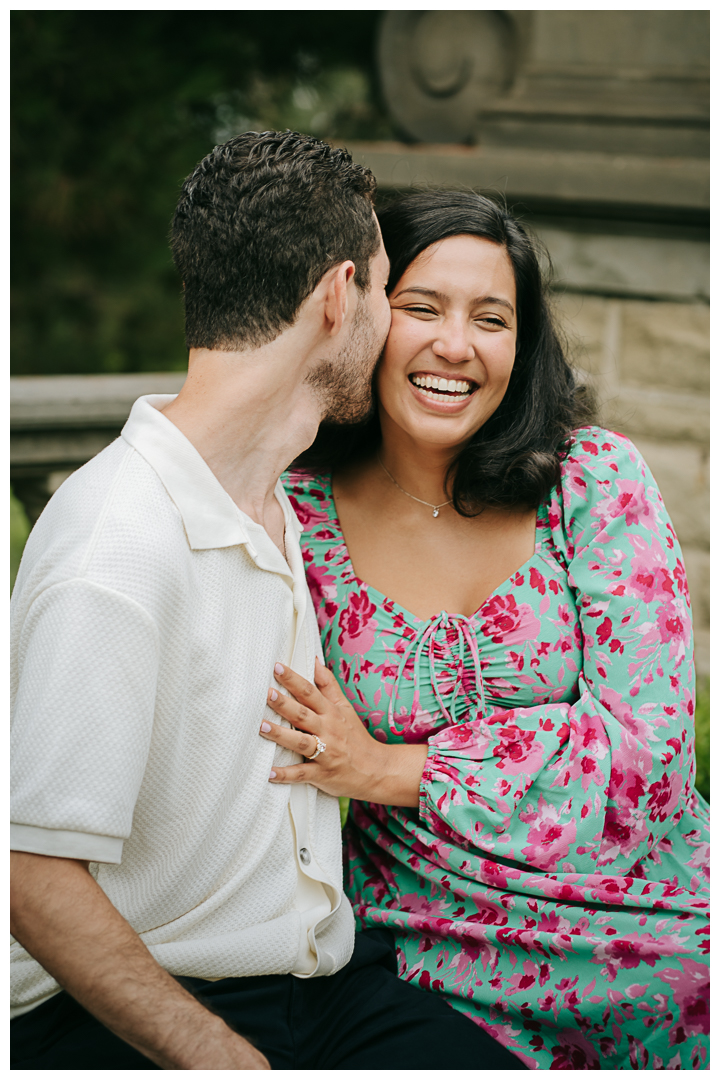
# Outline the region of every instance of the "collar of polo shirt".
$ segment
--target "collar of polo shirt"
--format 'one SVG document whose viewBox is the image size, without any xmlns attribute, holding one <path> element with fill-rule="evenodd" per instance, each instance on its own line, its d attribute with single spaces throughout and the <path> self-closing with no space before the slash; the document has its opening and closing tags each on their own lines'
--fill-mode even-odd
<svg viewBox="0 0 720 1080">
<path fill-rule="evenodd" d="M 158 475 L 181 515 L 189 545 L 193 550 L 214 549 L 246 544 L 256 561 L 271 562 L 266 568 L 282 572 L 286 564 L 263 528 L 240 510 L 196 449 L 183 433 L 161 411 L 176 395 L 147 395 L 136 400 L 121 435 L 148 463 Z M 284 514 L 285 524 L 299 536 L 302 528 L 279 480 L 275 492 Z M 277 558 L 283 567 L 273 565 Z"/>
</svg>

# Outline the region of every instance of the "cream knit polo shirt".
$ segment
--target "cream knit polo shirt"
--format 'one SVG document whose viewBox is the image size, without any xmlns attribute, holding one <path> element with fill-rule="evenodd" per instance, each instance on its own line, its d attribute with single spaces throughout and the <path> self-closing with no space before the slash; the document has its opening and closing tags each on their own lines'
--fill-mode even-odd
<svg viewBox="0 0 720 1080">
<path fill-rule="evenodd" d="M 89 860 L 91 875 L 169 973 L 210 979 L 265 974 L 328 975 L 342 967 L 352 955 L 354 920 L 343 891 L 338 801 L 309 785 L 278 786 L 267 783 L 272 764 L 290 765 L 300 758 L 259 737 L 262 718 L 278 720 L 265 703 L 277 660 L 311 679 L 320 644 L 298 539 L 301 528 L 280 484 L 275 491 L 284 513 L 287 563 L 262 527 L 240 511 L 190 442 L 160 411 L 173 396 L 139 398 L 120 437 L 64 483 L 47 506 L 28 540 L 12 599 L 12 849 Z M 58 985 L 17 942 L 11 944 L 12 1008 L 17 1016 L 59 991 Z"/>
</svg>

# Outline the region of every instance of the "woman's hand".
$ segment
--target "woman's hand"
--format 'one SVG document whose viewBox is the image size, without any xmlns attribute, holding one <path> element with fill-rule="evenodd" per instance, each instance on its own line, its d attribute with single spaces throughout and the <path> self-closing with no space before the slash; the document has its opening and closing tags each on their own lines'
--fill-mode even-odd
<svg viewBox="0 0 720 1080">
<path fill-rule="evenodd" d="M 275 678 L 289 693 L 284 695 L 271 688 L 268 694 L 268 704 L 274 711 L 292 724 L 291 728 L 263 721 L 260 732 L 263 737 L 308 758 L 316 753 L 319 739 L 327 748 L 313 760 L 283 768 L 274 766 L 270 776 L 271 783 L 308 782 L 329 794 L 400 806 L 418 806 L 419 786 L 427 755 L 427 745 L 383 744 L 372 738 L 351 706 L 331 672 L 316 660 L 314 685 L 281 664 L 275 666 Z"/>
</svg>

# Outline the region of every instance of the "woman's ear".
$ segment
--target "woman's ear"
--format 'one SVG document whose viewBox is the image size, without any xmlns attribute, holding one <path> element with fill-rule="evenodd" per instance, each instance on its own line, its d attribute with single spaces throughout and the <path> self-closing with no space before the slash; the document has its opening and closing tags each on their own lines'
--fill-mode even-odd
<svg viewBox="0 0 720 1080">
<path fill-rule="evenodd" d="M 347 260 L 332 271 L 329 279 L 325 303 L 325 313 L 326 325 L 330 336 L 336 336 L 341 330 L 348 312 L 349 304 L 349 298 L 348 291 L 355 274 L 355 264 L 351 261 Z"/>
</svg>

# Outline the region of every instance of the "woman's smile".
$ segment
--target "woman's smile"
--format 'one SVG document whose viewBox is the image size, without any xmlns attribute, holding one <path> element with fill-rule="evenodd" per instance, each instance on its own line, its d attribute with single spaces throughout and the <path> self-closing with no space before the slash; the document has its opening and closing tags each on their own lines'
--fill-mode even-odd
<svg viewBox="0 0 720 1080">
<path fill-rule="evenodd" d="M 424 371 L 411 373 L 408 377 L 411 387 L 420 402 L 431 410 L 443 413 L 455 413 L 462 410 L 479 387 L 478 383 L 469 379 L 458 379 L 456 373 L 435 373 Z"/>
<path fill-rule="evenodd" d="M 506 392 L 514 364 L 517 332 L 515 279 L 512 266 L 504 247 L 481 237 L 463 234 L 445 238 L 426 249 L 409 265 L 391 293 L 392 324 L 378 372 L 377 383 L 381 417 L 418 442 L 450 447 L 462 445 L 494 414 Z"/>
</svg>

